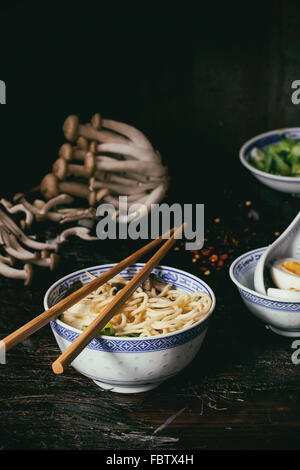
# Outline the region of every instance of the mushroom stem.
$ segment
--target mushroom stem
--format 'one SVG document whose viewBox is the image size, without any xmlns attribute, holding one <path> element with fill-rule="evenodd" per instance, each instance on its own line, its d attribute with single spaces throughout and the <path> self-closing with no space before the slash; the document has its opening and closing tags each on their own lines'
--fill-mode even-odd
<svg viewBox="0 0 300 470">
<path fill-rule="evenodd" d="M 10 256 L 5 256 L 0 254 L 0 262 L 7 264 L 7 265 L 12 266 L 15 264 L 15 260 L 12 256 L 8 255 Z"/>
<path fill-rule="evenodd" d="M 124 123 L 113 120 L 107 119 L 103 119 L 102 123 L 105 128 L 118 132 L 124 135 L 130 139 L 136 146 L 146 149 L 153 150 L 153 148 L 150 142 L 143 133 L 134 127 Z"/>
<path fill-rule="evenodd" d="M 114 143 L 103 143 L 96 146 L 97 152 L 102 153 L 100 152 L 107 153 L 115 153 L 130 157 L 140 161 L 151 162 L 155 162 L 160 164 L 160 160 L 157 154 L 154 150 L 145 149 L 128 144 L 123 144 L 112 142 Z"/>
<path fill-rule="evenodd" d="M 154 162 L 150 163 L 148 162 L 128 160 L 124 161 L 117 160 L 112 158 L 99 156 L 95 158 L 95 164 L 96 170 L 100 171 L 119 172 L 131 172 L 145 176 L 160 177 L 166 175 L 166 168 L 159 164 Z M 85 161 L 86 162 L 88 158 L 91 159 L 93 154 L 87 154 Z M 94 174 L 97 176 L 97 173 Z"/>
<path fill-rule="evenodd" d="M 95 241 L 99 241 L 99 237 L 91 236 L 89 235 L 90 231 L 88 228 L 82 227 L 73 227 L 63 231 L 60 236 L 60 243 L 65 242 L 69 236 L 76 236 L 84 240 Z"/>
<path fill-rule="evenodd" d="M 30 284 L 32 280 L 33 274 L 33 269 L 31 265 L 30 264 L 26 264 L 24 265 L 24 269 L 16 269 L 11 267 L 4 263 L 0 262 L 0 273 L 4 276 L 10 278 L 16 279 L 20 279 L 24 280 L 24 285 L 26 286 Z"/>
<path fill-rule="evenodd" d="M 16 237 L 12 234 L 9 234 L 3 227 L 1 228 L 2 232 L 2 236 L 4 240 L 4 248 L 5 250 L 8 254 L 16 259 L 24 261 L 31 261 L 40 258 L 40 255 L 37 253 L 33 253 L 23 248 L 18 242 Z"/>
<path fill-rule="evenodd" d="M 25 235 L 21 229 L 16 225 L 12 219 L 8 216 L 0 209 L 0 219 L 5 226 L 10 229 L 13 234 L 26 246 L 34 249 L 39 250 L 45 249 L 54 250 L 55 248 L 54 246 L 48 243 L 44 243 L 36 241 L 29 237 Z"/>
<path fill-rule="evenodd" d="M 23 212 L 25 215 L 25 220 L 21 220 L 20 222 L 22 229 L 30 228 L 33 222 L 34 218 L 33 213 L 22 204 L 21 203 L 14 206 L 8 201 L 3 198 L 0 201 L 9 213 L 14 214 L 19 212 Z"/>
<path fill-rule="evenodd" d="M 41 211 L 41 213 L 46 213 L 56 205 L 71 204 L 74 202 L 74 198 L 67 194 L 62 193 L 55 197 L 49 200 L 43 207 Z"/>
<path fill-rule="evenodd" d="M 50 269 L 52 271 L 54 271 L 59 263 L 60 259 L 60 257 L 59 255 L 55 253 L 51 253 L 49 257 L 39 258 L 41 259 L 36 260 L 32 260 L 31 263 L 40 267 L 46 267 Z"/>
</svg>

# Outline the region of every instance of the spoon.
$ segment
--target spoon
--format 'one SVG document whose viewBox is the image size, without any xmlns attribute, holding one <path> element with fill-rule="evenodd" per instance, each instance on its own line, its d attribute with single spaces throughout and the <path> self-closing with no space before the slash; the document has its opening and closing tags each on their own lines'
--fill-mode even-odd
<svg viewBox="0 0 300 470">
<path fill-rule="evenodd" d="M 300 211 L 298 214 L 282 234 L 271 244 L 268 247 L 259 260 L 256 267 L 254 277 L 254 286 L 256 291 L 265 295 L 267 294 L 266 287 L 266 282 L 269 276 L 269 269 L 275 260 L 282 258 L 300 258 Z"/>
</svg>

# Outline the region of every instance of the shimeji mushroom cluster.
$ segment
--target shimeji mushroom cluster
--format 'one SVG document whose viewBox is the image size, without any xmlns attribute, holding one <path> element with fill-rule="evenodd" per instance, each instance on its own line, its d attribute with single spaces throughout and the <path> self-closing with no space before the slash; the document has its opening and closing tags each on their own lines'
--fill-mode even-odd
<svg viewBox="0 0 300 470">
<path fill-rule="evenodd" d="M 62 193 L 87 200 L 91 208 L 95 206 L 102 201 L 112 204 L 118 213 L 119 207 L 119 195 L 127 196 L 128 207 L 133 204 L 142 204 L 148 211 L 152 204 L 160 202 L 165 195 L 168 185 L 167 168 L 163 165 L 160 153 L 154 149 L 150 142 L 142 132 L 127 124 L 108 119 L 102 119 L 98 112 L 92 118 L 90 123 L 82 125 L 76 115 L 68 116 L 63 125 L 63 130 L 65 137 L 69 142 L 63 144 L 59 151 L 59 159 L 53 164 L 52 173 L 46 175 L 41 182 L 41 192 L 48 201 Z"/>
<path fill-rule="evenodd" d="M 102 119 L 100 114 L 95 114 L 89 123 L 82 125 L 76 115 L 68 116 L 63 125 L 63 131 L 68 143 L 64 143 L 59 150 L 59 157 L 53 165 L 52 171 L 43 178 L 39 188 L 46 201 L 39 199 L 29 202 L 23 193 L 16 194 L 13 199 L 13 203 L 3 198 L 0 201 L 0 243 L 1 247 L 0 260 L 0 273 L 6 277 L 23 280 L 25 285 L 29 285 L 33 279 L 34 266 L 55 269 L 59 261 L 58 251 L 61 245 L 67 241 L 70 236 L 74 235 L 84 240 L 98 240 L 98 238 L 89 234 L 97 219 L 95 206 L 103 201 L 112 204 L 119 212 L 119 196 L 127 196 L 128 206 L 138 203 L 148 210 L 156 203 L 160 202 L 165 195 L 168 185 L 167 167 L 163 166 L 160 154 L 151 144 L 142 132 L 127 124 L 107 119 Z M 45 243 L 38 241 L 36 236 L 27 234 L 33 223 L 43 221 L 55 222 L 62 227 L 66 224 L 74 225 L 61 231 L 55 239 Z M 20 222 L 16 224 L 15 215 L 23 214 Z M 81 200 L 85 200 L 85 205 L 77 202 Z"/>
</svg>

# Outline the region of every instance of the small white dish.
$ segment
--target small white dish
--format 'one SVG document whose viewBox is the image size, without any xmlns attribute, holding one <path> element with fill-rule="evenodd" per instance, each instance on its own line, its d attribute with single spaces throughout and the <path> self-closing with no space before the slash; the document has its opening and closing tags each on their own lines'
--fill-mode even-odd
<svg viewBox="0 0 300 470">
<path fill-rule="evenodd" d="M 231 264 L 229 272 L 231 279 L 236 286 L 243 301 L 247 307 L 253 314 L 264 322 L 271 330 L 280 335 L 291 337 L 300 337 L 300 302 L 279 300 L 257 292 L 254 289 L 254 273 L 258 262 L 266 250 L 266 247 L 250 251 L 240 256 Z"/>
<path fill-rule="evenodd" d="M 257 179 L 267 186 L 277 191 L 289 193 L 296 196 L 300 196 L 300 177 L 295 177 L 275 175 L 259 170 L 249 163 L 249 156 L 252 149 L 256 147 L 262 149 L 268 145 L 275 144 L 280 142 L 280 136 L 289 139 L 300 139 L 300 130 L 299 126 L 294 128 L 287 128 L 275 130 L 258 135 L 247 141 L 240 149 L 239 156 L 241 162 L 252 174 Z"/>
<path fill-rule="evenodd" d="M 71 364 L 80 373 L 88 377 L 103 389 L 121 393 L 137 393 L 151 390 L 167 379 L 174 376 L 190 363 L 199 350 L 206 334 L 210 317 L 215 307 L 215 297 L 211 288 L 203 281 L 193 275 L 178 269 L 165 266 L 158 266 L 152 271 L 160 278 L 182 290 L 190 292 L 204 291 L 209 294 L 212 300 L 211 308 L 205 317 L 190 327 L 172 333 L 159 335 L 151 337 L 127 337 L 103 336 L 93 339 Z M 49 308 L 63 298 L 65 292 L 76 280 L 80 280 L 84 285 L 91 279 L 86 275 L 86 271 L 98 276 L 116 264 L 108 264 L 79 270 L 66 276 L 59 280 L 50 287 L 45 295 L 44 302 L 45 309 Z M 81 331 L 57 319 L 50 323 L 55 338 L 62 352 L 80 335 Z M 122 271 L 119 275 L 130 279 L 143 267 L 145 263 L 138 263 Z"/>
<path fill-rule="evenodd" d="M 286 229 L 272 244 L 268 246 L 266 250 L 259 260 L 256 267 L 254 277 L 254 286 L 256 291 L 263 294 L 267 294 L 266 285 L 267 270 L 270 270 L 270 268 L 275 261 L 284 258 L 300 258 L 300 211 L 288 227 Z"/>
</svg>

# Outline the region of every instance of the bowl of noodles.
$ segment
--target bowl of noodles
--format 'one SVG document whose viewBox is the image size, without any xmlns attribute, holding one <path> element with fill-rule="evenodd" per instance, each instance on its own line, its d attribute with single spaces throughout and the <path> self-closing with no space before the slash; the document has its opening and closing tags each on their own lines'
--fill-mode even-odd
<svg viewBox="0 0 300 470">
<path fill-rule="evenodd" d="M 215 307 L 215 297 L 213 291 L 204 281 L 193 275 L 173 267 L 158 266 L 153 271 L 149 280 L 136 290 L 119 311 L 77 357 L 71 364 L 77 371 L 91 379 L 103 389 L 121 393 L 136 393 L 151 390 L 167 379 L 173 377 L 191 362 L 199 350 L 206 334 L 210 317 Z M 69 309 L 59 318 L 50 323 L 54 335 L 59 347 L 62 352 L 70 345 L 112 299 L 115 294 L 143 267 L 145 263 L 138 263 L 127 268 L 77 304 Z M 85 284 L 114 266 L 113 263 L 79 270 L 64 277 L 52 285 L 45 294 L 44 304 L 46 310 L 61 300 L 75 283 Z"/>
</svg>

